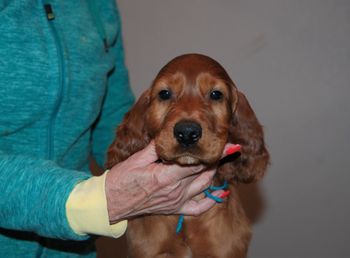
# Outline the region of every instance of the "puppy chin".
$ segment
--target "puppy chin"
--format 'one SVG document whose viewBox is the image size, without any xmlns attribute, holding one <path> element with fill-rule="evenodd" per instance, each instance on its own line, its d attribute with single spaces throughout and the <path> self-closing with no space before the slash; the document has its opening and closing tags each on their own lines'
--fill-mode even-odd
<svg viewBox="0 0 350 258">
<path fill-rule="evenodd" d="M 216 164 L 220 158 L 220 154 L 213 152 L 208 155 L 203 155 L 206 151 L 200 148 L 189 150 L 184 150 L 177 145 L 171 147 L 170 144 L 166 145 L 166 149 L 163 144 L 159 144 L 158 145 L 156 141 L 156 151 L 160 159 L 164 163 L 169 163 L 167 164 L 175 163 L 183 166 L 196 165 L 202 164 L 209 166 Z"/>
<path fill-rule="evenodd" d="M 182 166 L 197 165 L 204 163 L 199 159 L 190 155 L 172 156 L 164 155 L 160 155 L 160 160 L 164 163 L 173 164 L 177 164 Z"/>
<path fill-rule="evenodd" d="M 201 161 L 197 158 L 190 156 L 181 156 L 177 158 L 176 159 L 176 163 L 177 163 L 181 165 L 197 165 L 201 163 Z"/>
</svg>

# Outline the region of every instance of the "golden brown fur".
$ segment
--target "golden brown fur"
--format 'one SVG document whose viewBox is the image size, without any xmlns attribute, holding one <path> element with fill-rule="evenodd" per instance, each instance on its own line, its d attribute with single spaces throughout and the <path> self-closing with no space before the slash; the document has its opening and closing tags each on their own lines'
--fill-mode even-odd
<svg viewBox="0 0 350 258">
<path fill-rule="evenodd" d="M 134 106 L 126 115 L 122 124 L 118 127 L 116 139 L 109 148 L 107 167 L 111 167 L 115 164 L 124 160 L 134 153 L 145 147 L 153 138 L 155 142 L 157 153 L 163 162 L 177 163 L 181 165 L 188 165 L 201 163 L 210 166 L 218 166 L 217 174 L 214 179 L 214 184 L 221 184 L 224 179 L 229 181 L 231 194 L 225 202 L 217 205 L 207 212 L 197 217 L 186 217 L 182 232 L 177 236 L 175 232 L 178 216 L 146 216 L 130 220 L 127 233 L 129 257 L 133 258 L 176 257 L 180 258 L 184 257 L 241 258 L 246 256 L 251 233 L 249 224 L 239 200 L 236 191 L 237 184 L 241 182 L 248 183 L 262 177 L 265 172 L 269 159 L 269 155 L 265 147 L 262 128 L 244 95 L 238 90 L 222 66 L 214 60 L 206 56 L 197 54 L 188 54 L 176 58 L 171 61 L 159 72 L 150 89 L 145 91 Z M 191 121 L 200 125 L 203 134 L 194 145 L 184 147 L 174 136 L 174 126 L 181 121 Z M 228 142 L 242 145 L 241 155 L 236 155 L 219 162 L 224 145 Z M 171 91 L 171 97 L 165 100 L 160 97 L 161 90 Z M 214 100 L 211 95 L 214 90 L 222 93 L 222 97 Z"/>
</svg>

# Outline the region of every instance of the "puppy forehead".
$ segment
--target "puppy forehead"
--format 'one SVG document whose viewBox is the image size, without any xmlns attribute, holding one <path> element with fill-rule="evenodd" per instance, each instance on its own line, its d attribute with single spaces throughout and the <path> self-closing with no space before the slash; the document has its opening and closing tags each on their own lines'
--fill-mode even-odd
<svg viewBox="0 0 350 258">
<path fill-rule="evenodd" d="M 155 94 L 162 90 L 170 90 L 176 93 L 177 93 L 181 92 L 187 82 L 187 81 L 184 74 L 180 72 L 177 72 L 173 74 L 167 74 L 166 76 L 158 77 L 154 82 L 152 88 L 152 93 Z"/>
<path fill-rule="evenodd" d="M 214 90 L 220 90 L 227 94 L 228 90 L 224 81 L 214 76 L 208 72 L 200 72 L 196 75 L 192 74 L 192 76 L 187 76 L 182 72 L 177 72 L 173 74 L 168 74 L 162 77 L 158 77 L 155 81 L 152 88 L 152 95 L 156 95 L 159 91 L 164 90 L 170 90 L 177 95 L 181 95 L 185 93 L 194 93 L 196 92 L 202 95 L 206 95 L 209 91 Z"/>
<path fill-rule="evenodd" d="M 203 96 L 204 95 L 213 90 L 218 90 L 222 91 L 225 95 L 228 94 L 228 88 L 224 81 L 223 81 L 219 78 L 216 77 L 209 73 L 205 72 L 206 73 L 201 73 L 197 76 L 196 83 L 196 84 L 199 88 L 199 89 Z"/>
<path fill-rule="evenodd" d="M 234 85 L 231 79 L 224 68 L 215 60 L 207 56 L 199 54 L 187 54 L 176 57 L 172 60 L 161 69 L 156 77 L 153 85 L 157 88 L 162 85 L 163 81 L 163 87 L 172 87 L 183 88 L 185 85 L 187 89 L 195 88 L 199 86 L 203 88 L 207 87 L 210 88 L 216 85 Z"/>
</svg>

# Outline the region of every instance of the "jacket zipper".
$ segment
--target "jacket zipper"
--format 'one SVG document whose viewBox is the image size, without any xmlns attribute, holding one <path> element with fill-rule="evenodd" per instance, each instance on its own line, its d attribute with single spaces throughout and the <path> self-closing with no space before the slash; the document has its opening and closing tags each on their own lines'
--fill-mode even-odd
<svg viewBox="0 0 350 258">
<path fill-rule="evenodd" d="M 57 91 L 56 99 L 54 105 L 53 110 L 50 117 L 49 122 L 47 134 L 48 141 L 47 146 L 47 156 L 49 160 L 53 159 L 54 155 L 54 138 L 53 136 L 55 128 L 55 124 L 60 106 L 62 102 L 63 91 L 65 84 L 65 73 L 66 73 L 64 64 L 64 60 L 63 49 L 59 37 L 57 30 L 54 23 L 55 16 L 51 5 L 47 3 L 44 3 L 44 7 L 48 21 L 49 26 L 52 32 L 53 38 L 55 43 L 58 61 L 59 77 L 59 87 Z"/>
<path fill-rule="evenodd" d="M 66 72 L 64 62 L 63 48 L 56 28 L 54 23 L 55 17 L 52 7 L 48 0 L 43 0 L 44 7 L 49 26 L 52 32 L 54 41 L 55 43 L 58 60 L 59 76 L 59 88 L 57 92 L 56 100 L 54 104 L 54 108 L 51 114 L 49 122 L 48 131 L 47 158 L 51 160 L 54 156 L 54 140 L 53 136 L 55 127 L 55 123 L 60 106 L 62 102 L 63 91 L 65 86 L 65 76 Z M 96 4 L 94 0 L 88 0 L 88 7 L 96 26 L 99 35 L 102 40 L 104 47 L 105 52 L 108 52 L 109 48 L 105 29 L 102 23 L 101 18 L 98 13 Z"/>
</svg>

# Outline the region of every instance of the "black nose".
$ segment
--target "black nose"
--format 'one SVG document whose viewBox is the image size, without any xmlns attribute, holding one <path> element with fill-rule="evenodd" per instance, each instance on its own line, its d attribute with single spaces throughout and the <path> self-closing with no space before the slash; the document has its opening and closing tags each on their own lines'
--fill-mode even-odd
<svg viewBox="0 0 350 258">
<path fill-rule="evenodd" d="M 174 135 L 177 140 L 182 146 L 187 147 L 188 147 L 194 144 L 201 138 L 202 134 L 202 130 L 201 126 L 197 123 L 189 121 L 181 121 L 176 124 L 174 128 Z"/>
</svg>

